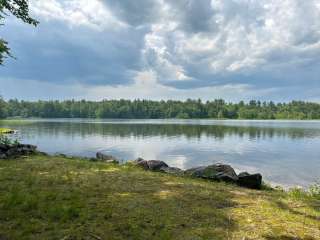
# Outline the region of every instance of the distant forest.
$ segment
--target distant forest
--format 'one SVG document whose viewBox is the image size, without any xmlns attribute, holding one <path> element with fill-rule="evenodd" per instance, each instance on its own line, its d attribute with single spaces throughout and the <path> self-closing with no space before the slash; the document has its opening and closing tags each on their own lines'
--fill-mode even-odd
<svg viewBox="0 0 320 240">
<path fill-rule="evenodd" d="M 173 100 L 163 101 L 137 100 L 104 100 L 99 102 L 82 100 L 80 101 L 73 100 L 61 101 L 39 101 L 35 102 L 14 100 L 5 101 L 0 98 L 0 118 L 9 118 L 16 117 L 29 118 L 33 117 L 38 118 L 117 118 L 128 119 L 132 118 L 141 119 L 155 119 L 174 118 L 187 119 L 191 118 L 196 119 L 205 119 L 209 118 L 216 119 L 320 119 L 320 104 L 300 101 L 294 101 L 287 103 L 261 102 L 253 100 L 249 102 L 229 103 L 221 99 L 204 102 L 200 100 L 172 101 Z"/>
</svg>

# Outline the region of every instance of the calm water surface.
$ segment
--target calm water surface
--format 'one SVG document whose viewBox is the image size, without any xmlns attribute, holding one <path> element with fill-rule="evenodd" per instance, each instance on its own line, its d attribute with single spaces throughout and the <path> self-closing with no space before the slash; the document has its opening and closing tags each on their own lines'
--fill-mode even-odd
<svg viewBox="0 0 320 240">
<path fill-rule="evenodd" d="M 33 120 L 11 123 L 0 123 L 0 126 L 13 128 L 19 131 L 17 137 L 23 142 L 37 145 L 41 151 L 91 157 L 99 150 L 115 156 L 125 161 L 139 157 L 147 159 L 157 159 L 166 161 L 170 165 L 185 169 L 196 166 L 205 165 L 221 162 L 230 164 L 238 171 L 261 172 L 266 181 L 286 187 L 291 186 L 299 186 L 306 187 L 320 180 L 320 121 L 227 121 L 205 120 L 115 120 L 51 119 L 49 120 Z"/>
</svg>

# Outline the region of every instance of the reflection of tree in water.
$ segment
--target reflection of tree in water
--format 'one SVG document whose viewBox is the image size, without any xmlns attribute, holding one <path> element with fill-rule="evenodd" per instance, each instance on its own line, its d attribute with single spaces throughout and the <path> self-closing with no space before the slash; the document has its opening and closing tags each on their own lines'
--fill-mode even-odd
<svg viewBox="0 0 320 240">
<path fill-rule="evenodd" d="M 253 127 L 212 125 L 193 125 L 171 124 L 128 124 L 84 123 L 64 123 L 40 122 L 31 124 L 26 125 L 19 127 L 28 135 L 34 135 L 38 136 L 45 135 L 57 136 L 61 135 L 86 137 L 92 135 L 127 137 L 131 136 L 138 137 L 142 137 L 159 136 L 163 137 L 182 136 L 189 138 L 199 138 L 203 136 L 212 137 L 219 139 L 230 136 L 238 136 L 242 138 L 259 139 L 264 139 L 276 137 L 279 138 L 289 138 L 294 139 L 320 137 L 320 129 L 290 128 Z"/>
</svg>

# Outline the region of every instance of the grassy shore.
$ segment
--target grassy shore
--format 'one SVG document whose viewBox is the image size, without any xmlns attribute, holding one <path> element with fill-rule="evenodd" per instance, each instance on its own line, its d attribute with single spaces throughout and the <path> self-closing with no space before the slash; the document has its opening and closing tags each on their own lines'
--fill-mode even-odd
<svg viewBox="0 0 320 240">
<path fill-rule="evenodd" d="M 320 239 L 320 199 L 295 192 L 290 193 L 273 190 L 256 191 L 222 183 L 210 182 L 204 180 L 170 176 L 162 173 L 147 172 L 130 165 L 116 165 L 92 162 L 74 158 L 33 156 L 14 160 L 0 161 L 0 239 L 55 239 L 59 240 L 90 239 L 94 240 L 107 239 L 173 239 L 177 240 L 200 239 L 242 239 L 291 240 L 298 239 L 303 240 Z"/>
</svg>

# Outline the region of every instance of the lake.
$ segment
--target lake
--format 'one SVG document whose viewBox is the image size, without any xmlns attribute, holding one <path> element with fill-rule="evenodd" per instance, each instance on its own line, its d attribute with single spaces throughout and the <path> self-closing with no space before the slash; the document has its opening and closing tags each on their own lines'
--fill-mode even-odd
<svg viewBox="0 0 320 240">
<path fill-rule="evenodd" d="M 18 130 L 16 136 L 21 142 L 37 145 L 41 151 L 52 153 L 62 153 L 70 155 L 92 157 L 99 151 L 116 156 L 124 161 L 140 158 L 163 160 L 172 166 L 184 169 L 204 165 L 208 165 L 219 162 L 230 164 L 238 171 L 247 171 L 251 173 L 260 172 L 266 181 L 274 185 L 280 185 L 284 187 L 300 186 L 307 187 L 320 180 L 320 121 L 262 121 L 206 120 L 99 120 L 77 119 L 45 119 L 41 120 L 33 120 L 6 122 L 0 122 L 0 127 L 6 127 Z"/>
</svg>

